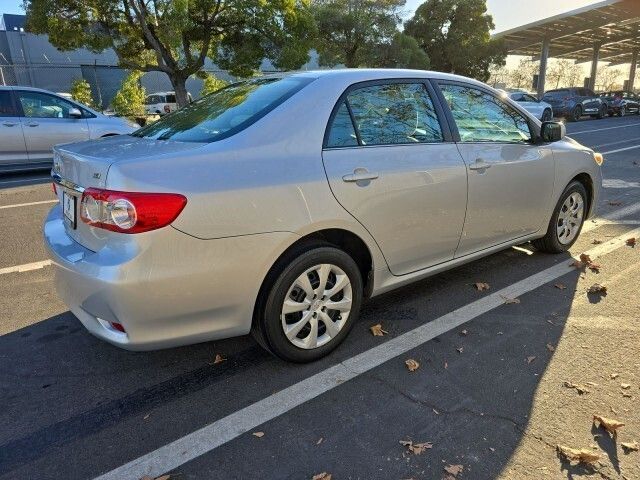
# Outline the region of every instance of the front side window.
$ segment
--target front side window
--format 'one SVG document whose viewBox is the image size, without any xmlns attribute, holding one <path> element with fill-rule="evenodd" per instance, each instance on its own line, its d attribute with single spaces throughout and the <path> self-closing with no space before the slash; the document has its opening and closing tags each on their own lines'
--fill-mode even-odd
<svg viewBox="0 0 640 480">
<path fill-rule="evenodd" d="M 17 93 L 25 117 L 32 118 L 70 118 L 69 111 L 78 107 L 61 98 L 39 92 L 21 91 Z"/>
<path fill-rule="evenodd" d="M 0 117 L 10 117 L 17 116 L 17 113 L 13 104 L 10 91 L 2 90 L 0 93 Z"/>
<path fill-rule="evenodd" d="M 197 142 L 208 143 L 228 137 L 247 127 L 272 110 L 312 81 L 310 77 L 280 77 L 257 79 L 236 83 L 208 95 L 175 112 L 164 117 L 158 121 L 133 133 L 134 136 L 163 140 L 172 140 L 186 142 Z"/>
<path fill-rule="evenodd" d="M 487 92 L 469 86 L 442 84 L 440 87 L 450 109 L 457 126 L 462 142 L 497 142 L 520 143 L 530 141 L 532 137 L 527 119 L 513 108 Z"/>
<path fill-rule="evenodd" d="M 386 145 L 397 144 L 430 143 L 443 141 L 443 134 L 433 104 L 423 83 L 393 83 L 359 88 L 349 93 L 347 99 L 352 112 L 354 121 L 363 145 Z"/>
</svg>

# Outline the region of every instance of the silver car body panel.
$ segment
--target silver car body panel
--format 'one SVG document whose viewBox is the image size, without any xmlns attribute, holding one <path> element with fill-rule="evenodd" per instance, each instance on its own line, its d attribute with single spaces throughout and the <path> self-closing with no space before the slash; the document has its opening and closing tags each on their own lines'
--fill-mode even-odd
<svg viewBox="0 0 640 480">
<path fill-rule="evenodd" d="M 135 235 L 120 234 L 90 227 L 79 221 L 75 231 L 64 224 L 60 207 L 54 207 L 44 225 L 45 242 L 57 268 L 57 288 L 65 302 L 94 335 L 128 349 L 152 349 L 249 333 L 257 294 L 270 268 L 288 248 L 303 237 L 324 230 L 344 230 L 361 238 L 372 258 L 372 296 L 544 234 L 553 209 L 565 186 L 578 174 L 589 175 L 594 187 L 590 216 L 600 192 L 601 174 L 590 150 L 568 139 L 549 145 L 529 145 L 517 151 L 510 145 L 472 145 L 450 143 L 323 150 L 323 136 L 336 101 L 351 84 L 372 80 L 414 78 L 452 79 L 488 88 L 477 81 L 435 72 L 366 69 L 298 73 L 316 80 L 243 131 L 210 144 L 161 141 L 125 136 L 56 147 L 60 189 L 79 198 L 80 191 L 72 185 L 127 191 L 181 193 L 188 198 L 186 207 L 170 227 Z M 366 185 L 342 182 L 342 177 L 361 167 L 376 172 L 380 177 Z M 494 165 L 482 174 L 467 168 L 478 154 Z M 117 332 L 105 324 L 108 320 L 122 323 L 128 333 Z M 519 111 L 539 127 L 539 122 L 518 106 Z M 470 224 L 463 220 L 469 209 Z"/>
</svg>

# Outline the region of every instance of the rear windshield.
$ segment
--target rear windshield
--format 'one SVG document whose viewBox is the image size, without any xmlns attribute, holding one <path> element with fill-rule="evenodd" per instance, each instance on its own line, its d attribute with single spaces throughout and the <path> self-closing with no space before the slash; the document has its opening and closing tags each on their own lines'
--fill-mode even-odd
<svg viewBox="0 0 640 480">
<path fill-rule="evenodd" d="M 313 80 L 306 77 L 286 77 L 256 79 L 233 84 L 204 97 L 177 111 L 164 117 L 158 121 L 133 133 L 134 136 L 163 140 L 172 140 L 186 142 L 200 142 L 207 143 L 226 138 L 244 129 L 272 110 Z"/>
<path fill-rule="evenodd" d="M 562 98 L 570 96 L 572 96 L 572 94 L 570 90 L 555 90 L 553 91 L 549 91 L 545 93 L 543 98 Z"/>
</svg>

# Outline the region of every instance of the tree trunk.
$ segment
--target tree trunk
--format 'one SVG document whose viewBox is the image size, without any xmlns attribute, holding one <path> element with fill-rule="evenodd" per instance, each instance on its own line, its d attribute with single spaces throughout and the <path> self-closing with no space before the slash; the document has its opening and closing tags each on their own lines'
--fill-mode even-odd
<svg viewBox="0 0 640 480">
<path fill-rule="evenodd" d="M 186 80 L 188 79 L 183 76 L 179 75 L 171 75 L 170 80 L 174 90 L 176 98 L 176 102 L 179 109 L 189 104 L 188 93 L 186 87 Z"/>
</svg>

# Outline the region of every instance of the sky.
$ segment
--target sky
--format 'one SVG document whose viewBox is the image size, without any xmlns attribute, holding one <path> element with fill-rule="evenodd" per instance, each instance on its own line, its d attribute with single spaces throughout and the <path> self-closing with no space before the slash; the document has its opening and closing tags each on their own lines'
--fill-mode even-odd
<svg viewBox="0 0 640 480">
<path fill-rule="evenodd" d="M 595 3 L 600 0 L 487 0 L 488 10 L 493 17 L 497 32 L 505 30 L 580 7 Z M 0 13 L 23 13 L 21 6 L 23 0 L 0 0 Z M 412 13 L 424 0 L 407 0 L 405 9 L 410 17 Z"/>
</svg>

